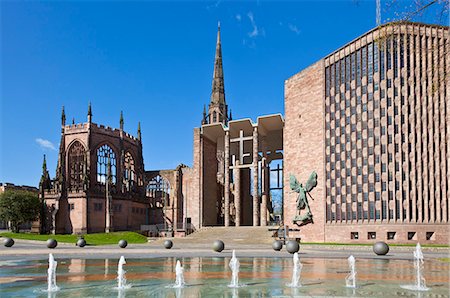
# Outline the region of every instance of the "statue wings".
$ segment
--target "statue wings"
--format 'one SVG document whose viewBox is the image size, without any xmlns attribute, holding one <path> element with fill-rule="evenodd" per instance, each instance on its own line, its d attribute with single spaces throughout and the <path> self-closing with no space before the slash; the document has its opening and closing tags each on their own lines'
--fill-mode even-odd
<svg viewBox="0 0 450 298">
<path fill-rule="evenodd" d="M 313 171 L 310 176 L 304 187 L 304 189 L 307 191 L 305 192 L 310 192 L 317 184 L 317 173 L 314 171 Z M 298 181 L 294 175 L 290 174 L 290 186 L 291 190 L 296 191 L 294 192 L 299 192 L 301 185 Z"/>
<path fill-rule="evenodd" d="M 314 171 L 313 171 L 310 176 L 307 182 L 306 181 L 305 189 L 308 193 L 309 192 L 317 185 L 317 173 Z"/>
<path fill-rule="evenodd" d="M 296 191 L 294 192 L 299 192 L 300 186 L 300 184 L 294 175 L 290 174 L 290 186 L 291 190 Z"/>
</svg>

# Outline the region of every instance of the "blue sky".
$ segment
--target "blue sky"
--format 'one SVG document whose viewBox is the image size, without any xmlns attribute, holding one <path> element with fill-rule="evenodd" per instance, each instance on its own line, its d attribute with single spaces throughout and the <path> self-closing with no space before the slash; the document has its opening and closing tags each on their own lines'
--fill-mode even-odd
<svg viewBox="0 0 450 298">
<path fill-rule="evenodd" d="M 118 128 L 120 111 L 123 111 L 126 131 L 136 136 L 137 124 L 141 120 L 145 170 L 171 168 L 180 163 L 192 164 L 192 128 L 199 126 L 204 105 L 209 103 L 218 20 L 221 26 L 226 98 L 235 119 L 283 112 L 284 80 L 375 26 L 375 1 L 211 2 L 123 2 L 119 1 L 39 2 L 1 1 L 1 60 L 0 181 L 37 186 L 40 178 L 43 153 L 46 154 L 50 175 L 54 178 L 59 144 L 61 106 L 65 106 L 67 122 L 85 122 L 88 103 L 92 102 L 93 122 Z M 392 7 L 382 6 L 382 21 L 394 18 L 396 12 L 408 10 L 412 2 L 400 1 Z M 432 8 L 416 20 L 427 22 L 436 19 L 436 11 Z"/>
</svg>

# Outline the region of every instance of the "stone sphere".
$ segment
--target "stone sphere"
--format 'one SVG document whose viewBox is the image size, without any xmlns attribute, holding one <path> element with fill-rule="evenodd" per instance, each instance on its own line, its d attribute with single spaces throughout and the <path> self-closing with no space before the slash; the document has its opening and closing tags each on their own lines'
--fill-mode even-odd
<svg viewBox="0 0 450 298">
<path fill-rule="evenodd" d="M 376 242 L 373 246 L 373 252 L 378 255 L 386 255 L 389 251 L 389 246 L 385 242 L 379 241 L 380 242 Z"/>
<path fill-rule="evenodd" d="M 120 248 L 126 248 L 128 244 L 127 241 L 122 239 L 122 240 L 119 241 L 118 244 Z"/>
<path fill-rule="evenodd" d="M 164 247 L 167 249 L 171 249 L 173 245 L 173 242 L 170 240 L 165 240 L 164 243 Z"/>
<path fill-rule="evenodd" d="M 46 243 L 47 247 L 52 249 L 56 248 L 58 243 L 57 242 L 55 239 L 48 239 Z"/>
<path fill-rule="evenodd" d="M 14 244 L 15 243 L 13 239 L 11 238 L 5 238 L 3 241 L 5 247 L 12 247 Z"/>
<path fill-rule="evenodd" d="M 80 240 L 79 238 L 76 244 L 78 247 L 83 247 L 87 244 L 86 243 L 85 239 L 81 238 Z"/>
<path fill-rule="evenodd" d="M 215 242 L 214 240 L 213 246 L 213 250 L 217 252 L 220 252 L 224 250 L 225 246 L 224 242 L 220 240 L 216 240 Z"/>
<path fill-rule="evenodd" d="M 272 248 L 276 251 L 280 251 L 282 249 L 283 245 L 282 241 L 278 240 L 275 240 L 272 244 Z"/>
<path fill-rule="evenodd" d="M 297 241 L 296 241 L 291 240 L 286 243 L 286 249 L 289 253 L 294 254 L 294 253 L 299 251 L 299 245 Z"/>
</svg>

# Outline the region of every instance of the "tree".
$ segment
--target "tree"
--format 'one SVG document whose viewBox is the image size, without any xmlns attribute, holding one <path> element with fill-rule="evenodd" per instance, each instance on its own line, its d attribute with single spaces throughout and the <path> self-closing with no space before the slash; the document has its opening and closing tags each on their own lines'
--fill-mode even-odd
<svg viewBox="0 0 450 298">
<path fill-rule="evenodd" d="M 448 26 L 449 9 L 450 5 L 450 0 L 416 0 L 410 1 L 390 0 L 380 2 L 385 2 L 383 11 L 389 14 L 393 14 L 393 16 L 385 20 L 389 22 L 394 21 L 430 22 L 440 25 Z"/>
<path fill-rule="evenodd" d="M 4 193 L 0 194 L 0 219 L 11 223 L 11 228 L 13 232 L 19 232 L 19 228 L 20 224 L 30 221 L 36 220 L 39 216 L 41 205 L 37 194 L 29 191 L 17 190 L 6 190 Z"/>
</svg>

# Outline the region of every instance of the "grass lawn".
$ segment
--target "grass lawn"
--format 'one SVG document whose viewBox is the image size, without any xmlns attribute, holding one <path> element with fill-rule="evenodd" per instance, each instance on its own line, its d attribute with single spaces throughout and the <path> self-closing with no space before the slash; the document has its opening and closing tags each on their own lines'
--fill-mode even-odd
<svg viewBox="0 0 450 298">
<path fill-rule="evenodd" d="M 135 243 L 147 243 L 147 237 L 137 233 L 133 232 L 113 232 L 111 233 L 103 233 L 87 234 L 83 235 L 88 245 L 96 245 L 117 244 L 119 240 L 124 239 L 130 244 Z M 0 236 L 5 237 L 9 237 L 15 239 L 21 239 L 32 240 L 45 241 L 51 238 L 56 240 L 61 243 L 71 243 L 75 244 L 78 238 L 78 235 L 44 235 L 25 233 L 13 233 L 7 232 L 5 233 L 0 233 Z"/>
</svg>

